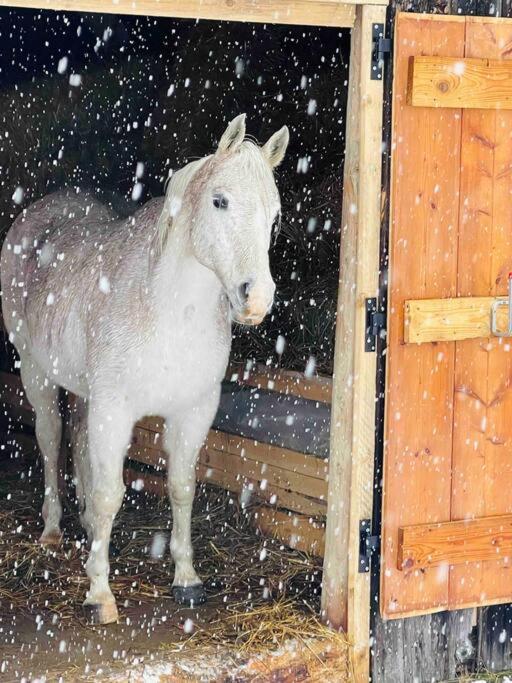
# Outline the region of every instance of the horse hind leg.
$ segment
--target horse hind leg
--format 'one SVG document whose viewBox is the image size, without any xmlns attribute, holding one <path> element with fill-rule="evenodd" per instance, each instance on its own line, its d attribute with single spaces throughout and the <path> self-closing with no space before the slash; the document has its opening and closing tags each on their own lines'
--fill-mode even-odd
<svg viewBox="0 0 512 683">
<path fill-rule="evenodd" d="M 89 546 L 92 541 L 92 523 L 90 518 L 91 512 L 91 503 L 88 504 L 87 499 L 90 494 L 92 486 L 92 478 L 88 453 L 87 424 L 87 405 L 84 399 L 76 397 L 70 418 L 70 435 L 74 474 L 74 480 L 79 512 L 80 522 L 87 535 Z"/>
<path fill-rule="evenodd" d="M 91 488 L 86 493 L 86 505 L 89 510 L 88 517 L 91 525 L 92 537 L 91 547 L 85 570 L 91 583 L 84 603 L 85 617 L 93 624 L 106 624 L 117 620 L 118 614 L 115 600 L 109 585 L 109 544 L 114 519 L 121 506 L 124 494 L 123 471 L 123 462 L 130 442 L 133 420 L 110 396 L 103 399 L 100 395 L 93 403 L 89 403 L 87 420 L 88 460 L 91 476 Z"/>
<path fill-rule="evenodd" d="M 45 491 L 42 512 L 44 523 L 44 529 L 39 542 L 46 544 L 52 544 L 59 543 L 61 539 L 60 523 L 62 515 L 62 508 L 59 495 L 58 476 L 58 465 L 61 443 L 62 421 L 59 409 L 59 387 L 49 380 L 43 372 L 30 356 L 24 354 L 21 358 L 21 377 L 27 398 L 34 409 L 36 417 L 36 424 L 35 429 L 38 445 L 43 458 Z"/>
</svg>

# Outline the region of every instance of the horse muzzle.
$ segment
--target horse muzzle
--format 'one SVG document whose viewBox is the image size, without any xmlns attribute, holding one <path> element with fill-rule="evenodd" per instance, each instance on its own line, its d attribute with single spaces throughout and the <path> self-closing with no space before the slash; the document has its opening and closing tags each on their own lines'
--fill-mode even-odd
<svg viewBox="0 0 512 683">
<path fill-rule="evenodd" d="M 229 296 L 233 313 L 233 318 L 237 323 L 248 326 L 257 326 L 262 322 L 272 307 L 275 288 L 275 283 L 271 280 L 258 286 L 258 282 L 251 277 L 237 287 L 235 291 Z"/>
</svg>

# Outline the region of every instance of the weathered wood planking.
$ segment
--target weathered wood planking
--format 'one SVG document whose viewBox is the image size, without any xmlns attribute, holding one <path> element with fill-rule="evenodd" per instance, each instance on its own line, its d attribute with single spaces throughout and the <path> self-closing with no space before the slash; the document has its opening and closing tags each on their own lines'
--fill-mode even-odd
<svg viewBox="0 0 512 683">
<path fill-rule="evenodd" d="M 325 531 L 322 525 L 310 521 L 300 515 L 291 515 L 285 512 L 262 506 L 255 513 L 254 517 L 257 526 L 263 534 L 282 540 L 290 547 L 305 551 L 318 556 L 324 556 L 325 538 Z"/>
<path fill-rule="evenodd" d="M 398 569 L 416 569 L 442 565 L 454 565 L 466 563 L 476 563 L 486 560 L 502 559 L 512 568 L 512 515 L 500 515 L 498 516 L 433 524 L 404 527 L 399 529 L 399 546 L 397 562 Z"/>
<path fill-rule="evenodd" d="M 346 0 L 342 3 L 337 0 L 260 0 L 183 0 L 114 0 L 110 2 L 103 0 L 0 0 L 0 7 L 10 7 L 87 12 L 92 12 L 181 18 L 272 23 L 342 27 L 353 27 L 357 0 Z M 388 0 L 374 0 L 374 4 L 385 4 Z"/>
<path fill-rule="evenodd" d="M 444 681 L 459 679 L 456 675 L 463 670 L 459 657 L 459 652 L 470 639 L 474 623 L 473 610 L 460 610 L 452 612 L 441 612 L 402 619 L 383 620 L 377 615 L 372 646 L 372 682 L 377 683 L 402 683 Z M 501 631 L 497 630 L 496 639 Z"/>
<path fill-rule="evenodd" d="M 263 487 L 257 479 L 247 477 L 221 469 L 212 468 L 211 464 L 206 464 L 201 456 L 196 469 L 198 480 L 204 483 L 213 484 L 235 493 L 244 492 L 244 500 L 248 503 L 259 501 L 279 508 L 288 510 L 319 519 L 325 519 L 327 507 L 324 501 L 281 488 L 275 485 L 266 483 Z"/>
<path fill-rule="evenodd" d="M 452 520 L 508 514 L 512 513 L 512 455 L 512 356 L 509 339 L 493 339 L 457 342 L 456 347 L 451 516 Z M 512 137 L 512 111 L 463 110 L 458 277 L 457 296 L 498 296 L 507 294 L 507 277 L 512 267 Z M 450 607 L 510 600 L 512 596 L 510 584 L 510 564 L 504 560 L 469 563 L 453 567 L 450 571 Z M 466 56 L 511 60 L 510 47 L 512 43 L 512 22 L 469 18 L 466 24 Z"/>
<path fill-rule="evenodd" d="M 491 336 L 491 305 L 497 301 L 508 302 L 508 297 L 456 297 L 458 298 L 415 300 L 405 301 L 404 324 L 404 342 L 409 343 L 416 343 L 441 342 L 483 338 Z M 497 310 L 497 317 L 498 331 L 505 331 L 508 326 L 508 306 L 500 306 Z"/>
<path fill-rule="evenodd" d="M 303 373 L 292 371 L 287 371 L 271 369 L 259 364 L 248 370 L 242 365 L 233 364 L 229 366 L 225 378 L 243 385 L 251 386 L 288 395 L 296 396 L 304 399 L 322 402 L 331 403 L 332 385 L 332 378 L 323 376 L 315 376 L 308 379 Z"/>
<path fill-rule="evenodd" d="M 413 106 L 428 107 L 498 109 L 512 109 L 512 65 L 506 61 L 500 60 L 422 56 L 415 56 L 410 59 L 408 91 L 408 103 Z"/>
<path fill-rule="evenodd" d="M 284 469 L 299 473 L 326 481 L 328 472 L 328 464 L 327 460 L 265 443 L 255 441 L 236 435 L 211 429 L 208 435 L 206 445 L 217 450 L 224 451 L 242 456 L 263 463 L 278 466 Z"/>
<path fill-rule="evenodd" d="M 252 499 L 258 500 L 314 517 L 324 518 L 327 510 L 327 463 L 322 459 L 211 429 L 206 442 L 200 453 L 197 471 L 199 480 L 221 486 L 235 492 L 243 491 Z M 148 423 L 152 426 L 158 425 L 157 418 L 145 418 L 134 429 L 128 455 L 131 459 L 165 470 L 167 457 L 161 442 L 161 433 L 145 429 L 142 425 Z"/>
<path fill-rule="evenodd" d="M 449 518 L 450 501 L 454 344 L 404 345 L 404 304 L 407 299 L 446 298 L 456 295 L 456 261 L 460 157 L 461 111 L 409 107 L 406 102 L 409 58 L 417 54 L 464 57 L 465 20 L 445 16 L 441 21 L 429 16 L 399 14 L 396 21 L 393 109 L 393 146 L 391 193 L 390 263 L 388 312 L 387 389 L 382 520 L 381 612 L 386 618 L 397 617 L 405 613 L 442 610 L 448 603 L 448 570 L 401 571 L 397 569 L 398 529 L 402 526 L 443 521 Z"/>
</svg>

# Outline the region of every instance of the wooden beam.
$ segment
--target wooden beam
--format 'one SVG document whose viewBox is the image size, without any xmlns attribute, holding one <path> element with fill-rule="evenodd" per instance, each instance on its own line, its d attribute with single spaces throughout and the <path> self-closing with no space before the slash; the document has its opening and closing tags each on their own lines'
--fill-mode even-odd
<svg viewBox="0 0 512 683">
<path fill-rule="evenodd" d="M 271 369 L 259 364 L 247 371 L 243 365 L 229 365 L 226 375 L 227 380 L 250 386 L 320 402 L 331 403 L 332 385 L 332 378 L 324 376 L 305 377 L 303 373 L 292 371 Z"/>
<path fill-rule="evenodd" d="M 273 445 L 268 444 L 225 432 L 211 429 L 206 440 L 206 448 L 237 455 L 260 464 L 265 464 L 298 474 L 317 479 L 323 483 L 327 481 L 328 464 L 326 459 Z M 152 428 L 157 424 L 157 418 L 146 418 L 136 424 L 132 436 L 132 449 L 137 449 L 137 453 L 146 452 L 151 452 L 151 465 L 156 466 L 165 465 L 165 455 L 163 448 L 161 431 L 155 431 L 146 427 L 148 422 Z"/>
<path fill-rule="evenodd" d="M 415 56 L 410 58 L 407 101 L 411 106 L 429 107 L 496 109 L 512 109 L 512 61 L 432 56 Z"/>
<path fill-rule="evenodd" d="M 326 532 L 322 602 L 322 617 L 335 628 L 344 627 L 353 648 L 355 679 L 358 683 L 369 681 L 369 642 L 370 576 L 358 573 L 359 519 L 372 516 L 375 428 L 376 354 L 364 352 L 365 327 L 365 297 L 376 297 L 378 291 L 383 86 L 381 81 L 371 79 L 371 24 L 385 22 L 385 7 L 358 6 L 351 44 L 344 181 L 337 318 L 333 384 L 327 525 Z"/>
<path fill-rule="evenodd" d="M 287 546 L 318 556 L 323 556 L 325 545 L 325 532 L 322 526 L 311 522 L 308 518 L 301 515 L 293 515 L 261 505 L 254 513 L 255 524 L 263 534 L 282 540 Z"/>
<path fill-rule="evenodd" d="M 404 309 L 404 342 L 409 343 L 443 342 L 469 339 L 486 338 L 492 336 L 491 327 L 491 307 L 494 302 L 499 301 L 507 302 L 507 297 L 460 297 L 456 298 L 415 300 L 406 301 Z M 506 329 L 508 321 L 508 306 L 500 306 L 497 310 L 497 322 L 499 331 Z"/>
<path fill-rule="evenodd" d="M 327 460 L 288 449 L 260 442 L 212 429 L 209 433 L 206 443 L 207 447 L 243 456 L 261 463 L 265 463 L 320 479 L 324 482 L 327 480 L 328 466 Z"/>
<path fill-rule="evenodd" d="M 327 466 L 324 460 L 293 451 L 253 441 L 222 432 L 211 430 L 206 443 L 200 453 L 197 472 L 199 480 L 215 484 L 238 493 L 248 486 L 252 488 L 251 499 L 256 499 L 277 506 L 312 516 L 325 518 L 327 493 L 326 472 Z M 128 458 L 149 465 L 162 471 L 166 469 L 167 457 L 160 443 L 161 434 L 141 428 L 140 424 L 134 428 Z"/>
<path fill-rule="evenodd" d="M 339 27 L 352 27 L 354 23 L 355 7 L 359 0 L 346 0 L 342 2 L 335 0 L 252 0 L 26 0 L 0 0 L 0 7 L 8 7 L 102 13 L 197 19 L 234 21 Z M 387 0 L 374 0 L 374 4 L 387 4 Z"/>
<path fill-rule="evenodd" d="M 512 515 L 508 514 L 483 518 L 403 527 L 399 528 L 397 566 L 401 570 L 413 571 L 422 568 L 442 565 L 446 566 L 464 564 L 468 562 L 477 563 L 489 560 L 501 560 L 509 564 L 512 559 Z"/>
<path fill-rule="evenodd" d="M 294 491 L 321 500 L 325 500 L 327 495 L 327 481 L 306 475 L 302 473 L 284 469 L 278 466 L 258 462 L 240 455 L 216 450 L 206 446 L 202 452 L 201 459 L 204 464 L 220 470 L 224 470 L 260 483 L 265 482 L 270 487 L 274 485 L 283 489 Z"/>
<path fill-rule="evenodd" d="M 274 485 L 268 485 L 263 488 L 257 480 L 238 475 L 224 469 L 220 470 L 206 464 L 201 453 L 196 470 L 198 480 L 204 483 L 218 486 L 235 493 L 240 493 L 245 490 L 251 491 L 248 503 L 253 504 L 256 500 L 270 505 L 274 508 L 280 508 L 297 512 L 310 517 L 325 519 L 326 505 L 324 501 L 280 488 Z"/>
</svg>

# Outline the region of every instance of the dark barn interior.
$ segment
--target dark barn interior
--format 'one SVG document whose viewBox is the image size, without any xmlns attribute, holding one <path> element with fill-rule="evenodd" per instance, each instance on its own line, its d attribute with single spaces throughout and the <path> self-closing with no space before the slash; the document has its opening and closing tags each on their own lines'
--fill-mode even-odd
<svg viewBox="0 0 512 683">
<path fill-rule="evenodd" d="M 246 111 L 249 135 L 262 142 L 285 123 L 291 130 L 290 148 L 276 176 L 282 202 L 282 217 L 271 246 L 271 269 L 277 285 L 276 303 L 270 316 L 259 329 L 235 328 L 232 361 L 295 371 L 311 376 L 332 374 L 335 316 L 338 282 L 344 137 L 350 34 L 333 29 L 0 9 L 0 233 L 2 239 L 18 212 L 43 195 L 64 187 L 93 191 L 123 217 L 151 198 L 161 195 L 169 174 L 191 160 L 212 152 L 229 119 Z M 32 444 L 33 429 L 23 394 L 5 384 L 11 400 L 2 402 L 0 467 L 2 471 L 0 518 L 3 522 L 0 544 L 0 618 L 5 636 L 2 672 L 12 680 L 46 674 L 70 680 L 97 675 L 107 666 L 138 662 L 159 646 L 176 654 L 191 638 L 185 626 L 192 619 L 197 625 L 193 641 L 214 649 L 236 643 L 238 663 L 252 650 L 281 644 L 293 631 L 316 633 L 321 580 L 321 559 L 264 538 L 251 525 L 251 510 L 228 492 L 203 484 L 196 505 L 194 537 L 199 572 L 204 575 L 211 603 L 203 614 L 175 608 L 170 599 L 170 557 L 154 545 L 168 541 L 171 510 L 146 492 L 130 488 L 114 534 L 111 553 L 120 598 L 125 597 L 125 620 L 111 631 L 92 634 L 76 617 L 83 599 L 83 564 L 86 552 L 72 496 L 66 498 L 65 541 L 61 549 L 46 554 L 37 549 L 42 491 L 40 464 Z M 226 381 L 215 427 L 322 458 L 328 457 L 330 405 L 245 387 Z M 3 379 L 19 372 L 13 348 L 4 336 L 0 365 Z M 255 622 L 240 617 L 241 613 L 255 614 Z M 271 630 L 261 630 L 261 621 L 274 624 Z M 261 568 L 261 552 L 272 560 Z M 253 638 L 256 619 L 261 636 Z"/>
</svg>

